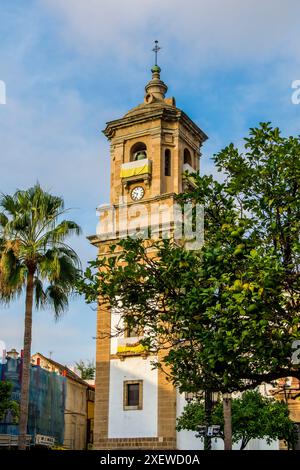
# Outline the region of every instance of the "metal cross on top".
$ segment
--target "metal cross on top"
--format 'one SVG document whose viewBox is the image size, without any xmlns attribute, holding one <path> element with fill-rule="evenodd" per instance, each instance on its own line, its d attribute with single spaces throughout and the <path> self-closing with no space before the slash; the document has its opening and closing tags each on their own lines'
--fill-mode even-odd
<svg viewBox="0 0 300 470">
<path fill-rule="evenodd" d="M 161 48 L 158 44 L 158 40 L 155 40 L 155 46 L 152 50 L 155 54 L 155 66 L 157 66 L 157 56 L 158 52 Z"/>
</svg>

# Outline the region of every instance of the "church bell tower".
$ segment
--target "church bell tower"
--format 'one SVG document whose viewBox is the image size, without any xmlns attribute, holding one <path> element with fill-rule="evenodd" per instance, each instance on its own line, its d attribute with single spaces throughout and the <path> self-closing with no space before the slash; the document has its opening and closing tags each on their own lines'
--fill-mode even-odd
<svg viewBox="0 0 300 470">
<path fill-rule="evenodd" d="M 124 204 L 126 203 L 125 221 L 130 224 L 130 219 L 135 217 L 135 207 L 142 208 L 147 213 L 155 214 L 157 205 L 162 203 L 168 207 L 173 207 L 175 195 L 184 191 L 193 183 L 187 174 L 199 171 L 200 149 L 207 136 L 183 111 L 176 107 L 175 98 L 166 96 L 168 88 L 160 76 L 161 70 L 156 61 L 151 71 L 152 77 L 145 87 L 145 93 L 143 102 L 126 113 L 122 118 L 108 122 L 103 132 L 110 142 L 110 203 L 99 207 L 100 218 L 97 235 L 89 237 L 90 242 L 97 247 L 99 257 L 108 255 L 110 244 L 115 244 L 124 234 Z M 175 428 L 178 411 L 178 393 L 166 379 L 163 372 L 152 368 L 151 362 L 156 358 L 147 354 L 139 343 L 141 338 L 138 331 L 127 331 L 121 336 L 116 336 L 112 333 L 119 322 L 118 314 L 110 309 L 100 306 L 98 310 L 96 353 L 96 387 L 94 433 L 94 449 L 179 449 Z M 154 49 L 156 57 L 158 49 L 157 43 Z"/>
</svg>

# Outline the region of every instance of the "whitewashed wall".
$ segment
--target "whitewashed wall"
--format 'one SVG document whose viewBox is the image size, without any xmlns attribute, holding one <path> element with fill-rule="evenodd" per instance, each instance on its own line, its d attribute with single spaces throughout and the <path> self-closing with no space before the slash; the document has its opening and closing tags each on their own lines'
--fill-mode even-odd
<svg viewBox="0 0 300 470">
<path fill-rule="evenodd" d="M 157 437 L 157 370 L 153 370 L 151 363 L 152 359 L 149 358 L 145 359 L 138 357 L 130 357 L 122 361 L 117 359 L 110 362 L 110 379 L 109 402 L 109 428 L 108 433 L 110 438 L 151 437 Z M 143 380 L 143 410 L 123 410 L 123 382 L 128 380 Z"/>
<path fill-rule="evenodd" d="M 124 337 L 125 336 L 121 334 L 119 337 L 117 334 L 117 328 L 123 328 L 123 324 L 124 324 L 121 318 L 119 313 L 114 309 L 112 309 L 111 314 L 111 335 L 112 333 L 111 342 L 111 354 L 117 354 L 118 338 Z"/>
</svg>

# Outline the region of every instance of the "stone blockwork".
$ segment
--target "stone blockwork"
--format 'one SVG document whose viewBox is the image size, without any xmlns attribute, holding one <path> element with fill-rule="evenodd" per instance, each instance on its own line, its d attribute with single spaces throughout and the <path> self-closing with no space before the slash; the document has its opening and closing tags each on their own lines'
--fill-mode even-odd
<svg viewBox="0 0 300 470">
<path fill-rule="evenodd" d="M 159 369 L 158 372 L 158 436 L 162 436 L 166 439 L 171 440 L 173 439 L 176 443 L 176 390 L 172 384 L 167 378 L 166 371 Z M 160 363 L 163 359 L 163 355 L 162 352 L 159 352 L 159 359 Z"/>
<path fill-rule="evenodd" d="M 108 419 L 109 395 L 110 353 L 110 328 L 111 322 L 110 309 L 104 309 L 103 307 L 99 307 L 98 312 L 97 337 L 97 343 L 98 345 L 96 353 L 96 374 L 95 387 L 96 391 L 95 398 L 94 434 L 94 443 L 96 449 L 99 442 L 108 436 Z"/>
<path fill-rule="evenodd" d="M 158 450 L 156 449 L 172 450 L 176 449 L 176 438 L 151 438 L 145 437 L 143 438 L 119 438 L 103 439 L 99 439 L 94 447 L 95 450 L 109 450 L 107 449 L 116 450 L 123 449 L 148 450 Z"/>
</svg>

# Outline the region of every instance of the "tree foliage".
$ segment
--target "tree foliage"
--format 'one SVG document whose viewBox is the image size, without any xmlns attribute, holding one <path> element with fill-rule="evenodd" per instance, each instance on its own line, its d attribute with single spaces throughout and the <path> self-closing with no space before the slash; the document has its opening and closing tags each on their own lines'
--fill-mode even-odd
<svg viewBox="0 0 300 470">
<path fill-rule="evenodd" d="M 256 390 L 248 390 L 240 397 L 232 399 L 232 417 L 233 443 L 240 443 L 240 450 L 244 450 L 251 439 L 266 439 L 269 445 L 273 441 L 278 439 L 283 440 L 291 447 L 295 444 L 296 436 L 293 422 L 289 417 L 289 411 L 286 403 L 263 396 Z M 185 430 L 197 431 L 198 427 L 205 424 L 205 413 L 203 401 L 195 401 L 186 405 L 182 414 L 177 421 L 177 431 Z M 222 402 L 218 401 L 213 408 L 211 419 L 211 424 L 216 425 L 220 425 L 220 434 L 223 439 L 224 427 L 223 409 Z"/>
<path fill-rule="evenodd" d="M 58 218 L 66 212 L 62 198 L 54 196 L 42 190 L 41 186 L 37 185 L 25 191 L 18 191 L 13 195 L 2 195 L 0 202 L 0 297 L 3 302 L 8 302 L 22 293 L 25 286 L 29 272 L 34 274 L 34 295 L 37 308 L 49 307 L 53 309 L 54 313 L 57 317 L 68 306 L 68 294 L 73 290 L 75 282 L 78 278 L 80 263 L 77 255 L 66 241 L 71 235 L 80 233 L 80 228 L 75 222 L 66 219 L 58 222 Z"/>
<path fill-rule="evenodd" d="M 225 175 L 225 182 L 219 183 L 210 176 L 195 175 L 196 189 L 178 197 L 181 202 L 191 201 L 203 205 L 205 214 L 205 243 L 200 251 L 186 251 L 184 246 L 167 239 L 150 243 L 137 239 L 125 239 L 111 249 L 110 256 L 91 262 L 78 288 L 88 302 L 99 301 L 108 304 L 122 315 L 126 322 L 140 325 L 144 330 L 144 343 L 150 350 L 165 349 L 165 356 L 160 366 L 168 365 L 170 378 L 183 392 L 207 389 L 226 392 L 246 389 L 287 376 L 300 377 L 299 365 L 293 360 L 293 342 L 300 338 L 299 326 L 300 306 L 299 258 L 300 252 L 299 236 L 300 214 L 300 137 L 282 137 L 278 129 L 273 129 L 269 123 L 262 123 L 259 128 L 251 129 L 249 137 L 245 139 L 245 151 L 241 152 L 231 144 L 214 157 L 215 164 Z"/>
<path fill-rule="evenodd" d="M 89 361 L 83 362 L 85 361 L 81 360 L 80 361 L 76 363 L 76 368 L 80 371 L 81 375 L 81 378 L 85 380 L 93 380 L 95 377 L 95 366 L 94 361 Z"/>
<path fill-rule="evenodd" d="M 0 421 L 4 419 L 5 413 L 10 410 L 15 420 L 18 417 L 19 413 L 19 407 L 18 403 L 11 399 L 12 389 L 12 385 L 10 382 L 6 381 L 0 381 Z"/>
</svg>

